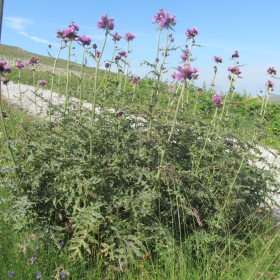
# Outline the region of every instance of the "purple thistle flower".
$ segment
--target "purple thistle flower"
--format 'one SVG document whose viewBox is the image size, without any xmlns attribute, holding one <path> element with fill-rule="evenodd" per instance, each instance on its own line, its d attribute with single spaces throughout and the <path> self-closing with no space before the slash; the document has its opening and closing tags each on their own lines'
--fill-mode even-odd
<svg viewBox="0 0 280 280">
<path fill-rule="evenodd" d="M 81 42 L 82 46 L 88 45 L 89 46 L 91 42 L 91 39 L 85 35 L 81 35 L 83 36 L 78 36 L 77 41 Z"/>
<path fill-rule="evenodd" d="M 4 68 L 4 73 L 7 74 L 5 73 L 10 73 L 11 71 L 11 69 L 7 64 Z"/>
<path fill-rule="evenodd" d="M 191 68 L 189 63 L 185 62 L 187 63 L 184 63 L 184 67 L 178 66 L 177 69 L 180 72 L 175 75 L 175 78 L 178 80 L 185 79 L 183 80 L 189 79 L 189 80 L 193 79 L 193 74 L 194 74 L 198 71 L 196 67 L 192 68 Z"/>
<path fill-rule="evenodd" d="M 4 85 L 7 85 L 9 81 L 10 80 L 5 77 L 1 77 L 1 81 L 2 81 Z"/>
<path fill-rule="evenodd" d="M 6 64 L 7 66 L 7 62 L 2 60 L 0 62 L 0 72 L 3 72 L 5 69 Z"/>
<path fill-rule="evenodd" d="M 269 88 L 273 88 L 274 84 L 275 83 L 269 80 L 265 83 L 265 86 Z"/>
<path fill-rule="evenodd" d="M 43 86 L 47 83 L 46 82 L 45 80 L 41 80 L 40 78 L 39 83 L 42 87 Z"/>
<path fill-rule="evenodd" d="M 30 264 L 33 264 L 35 262 L 37 258 L 35 257 L 31 257 L 31 259 L 29 261 Z"/>
<path fill-rule="evenodd" d="M 41 273 L 42 272 L 38 271 L 36 273 L 36 279 L 40 279 L 41 275 Z"/>
<path fill-rule="evenodd" d="M 126 57 L 126 51 L 122 50 L 118 52 L 119 56 L 124 57 L 122 56 Z"/>
<path fill-rule="evenodd" d="M 185 49 L 184 51 L 183 49 L 183 53 L 180 57 L 184 63 L 186 60 L 187 60 L 190 54 L 190 53 L 189 49 Z"/>
<path fill-rule="evenodd" d="M 276 69 L 275 71 L 274 67 L 270 67 L 267 69 L 267 73 L 271 75 L 276 75 Z"/>
<path fill-rule="evenodd" d="M 185 34 L 186 34 L 188 39 L 194 38 L 197 34 L 198 36 L 198 30 L 195 26 L 194 28 L 188 29 L 186 30 Z"/>
<path fill-rule="evenodd" d="M 107 14 L 103 14 L 101 17 L 101 18 L 97 23 L 97 28 L 102 29 L 109 30 L 113 30 L 114 28 L 114 20 L 113 18 L 109 18 L 108 19 Z"/>
<path fill-rule="evenodd" d="M 61 280 L 62 279 L 64 279 L 66 277 L 67 273 L 65 270 L 62 270 L 60 273 Z"/>
<path fill-rule="evenodd" d="M 234 74 L 238 76 L 242 73 L 241 72 L 238 66 L 230 66 L 229 68 L 228 66 L 228 71 L 229 71 Z"/>
<path fill-rule="evenodd" d="M 17 61 L 17 63 L 16 67 L 19 69 L 23 68 L 24 66 L 19 58 Z"/>
<path fill-rule="evenodd" d="M 110 63 L 108 62 L 105 63 L 105 68 L 109 68 L 110 67 Z"/>
<path fill-rule="evenodd" d="M 92 44 L 93 49 L 97 49 L 97 44 L 95 43 Z"/>
<path fill-rule="evenodd" d="M 15 271 L 10 271 L 9 269 L 8 273 L 8 277 L 11 278 L 13 276 L 14 272 Z"/>
<path fill-rule="evenodd" d="M 38 58 L 33 56 L 32 58 L 28 60 L 28 64 L 31 65 L 38 64 L 39 63 L 39 59 Z"/>
<path fill-rule="evenodd" d="M 115 58 L 115 61 L 117 61 L 121 59 L 121 56 L 117 55 Z"/>
<path fill-rule="evenodd" d="M 156 13 L 153 17 L 153 21 L 154 25 L 156 22 L 161 29 L 166 28 L 171 28 L 171 27 L 176 25 L 176 23 L 175 19 L 176 15 L 174 13 L 170 18 L 169 13 L 170 12 L 164 12 L 162 8 L 160 8 L 158 13 Z"/>
<path fill-rule="evenodd" d="M 76 40 L 78 36 L 77 33 L 78 29 L 79 31 L 79 27 L 72 21 L 70 25 L 66 28 L 61 31 L 59 28 L 56 32 L 56 38 L 60 38 L 66 41 L 75 40 Z"/>
<path fill-rule="evenodd" d="M 128 41 L 128 42 L 133 40 L 134 38 L 135 40 L 135 35 L 129 32 L 125 34 L 125 40 Z"/>
<path fill-rule="evenodd" d="M 101 51 L 97 50 L 95 50 L 95 57 L 99 58 L 101 53 Z"/>
<path fill-rule="evenodd" d="M 212 98 L 213 103 L 214 101 L 215 106 L 219 108 L 222 107 L 223 103 L 221 99 L 221 96 L 218 94 L 214 94 Z"/>
<path fill-rule="evenodd" d="M 222 63 L 222 58 L 218 56 L 214 56 L 214 58 L 215 62 L 220 63 Z"/>
<path fill-rule="evenodd" d="M 136 84 L 138 84 L 139 80 L 140 82 L 140 77 L 133 76 L 131 79 L 131 83 Z"/>
<path fill-rule="evenodd" d="M 64 245 L 64 241 L 62 240 L 59 241 L 59 246 L 62 248 Z"/>
<path fill-rule="evenodd" d="M 123 37 L 119 34 L 118 33 L 118 32 L 113 33 L 115 34 L 111 34 L 112 36 L 112 40 L 115 41 L 121 41 L 119 40 Z"/>
<path fill-rule="evenodd" d="M 239 55 L 237 50 L 236 49 L 232 55 L 232 58 L 239 58 Z"/>
<path fill-rule="evenodd" d="M 121 109 L 119 109 L 116 114 L 117 117 L 121 117 L 123 114 L 123 110 Z"/>
</svg>

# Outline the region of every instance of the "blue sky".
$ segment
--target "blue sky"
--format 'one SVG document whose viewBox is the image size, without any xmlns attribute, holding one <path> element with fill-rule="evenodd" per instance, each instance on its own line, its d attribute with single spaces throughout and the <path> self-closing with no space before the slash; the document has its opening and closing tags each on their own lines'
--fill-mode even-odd
<svg viewBox="0 0 280 280">
<path fill-rule="evenodd" d="M 131 55 L 131 71 L 142 78 L 150 69 L 139 64 L 144 60 L 154 62 L 156 51 L 157 34 L 156 25 L 152 24 L 152 16 L 161 8 L 175 15 L 177 23 L 172 32 L 176 46 L 185 45 L 186 41 L 185 31 L 189 28 L 197 27 L 199 33 L 196 39 L 196 43 L 205 46 L 200 48 L 193 48 L 193 57 L 198 58 L 191 64 L 199 69 L 199 79 L 194 83 L 198 86 L 202 86 L 204 82 L 209 85 L 213 77 L 214 55 L 221 56 L 224 62 L 219 67 L 215 84 L 217 92 L 226 91 L 229 85 L 227 68 L 233 64 L 230 58 L 232 53 L 237 50 L 240 56 L 239 61 L 240 65 L 245 65 L 241 69 L 243 79 L 237 79 L 236 90 L 240 92 L 246 91 L 254 95 L 265 89 L 264 85 L 268 78 L 266 71 L 269 66 L 273 66 L 280 74 L 280 19 L 279 15 L 280 7 L 280 0 L 272 0 L 268 2 L 258 0 L 210 0 L 191 1 L 177 0 L 141 0 L 98 1 L 82 0 L 77 1 L 53 0 L 44 1 L 40 0 L 6 0 L 4 6 L 2 32 L 2 44 L 17 46 L 23 49 L 43 55 L 47 55 L 47 46 L 51 43 L 54 54 L 56 54 L 58 43 L 55 37 L 56 30 L 66 28 L 73 20 L 80 28 L 79 34 L 88 36 L 101 48 L 104 34 L 103 30 L 97 29 L 96 24 L 102 14 L 107 13 L 109 17 L 113 17 L 115 22 L 114 32 L 118 32 L 124 37 L 125 33 L 132 32 L 136 37 L 130 44 L 133 51 Z M 166 77 L 170 77 L 174 71 L 173 67 L 180 65 L 181 50 L 177 50 L 169 55 L 166 60 L 170 69 Z M 113 42 L 109 39 L 101 60 L 111 59 L 113 47 Z M 81 59 L 81 48 L 77 43 L 74 52 L 78 63 Z M 117 45 L 120 48 L 126 50 L 127 42 L 122 39 Z M 280 93 L 280 80 L 275 80 L 275 93 Z M 66 50 L 63 50 L 61 58 L 66 58 Z M 93 61 L 89 58 L 89 65 L 94 65 Z"/>
</svg>

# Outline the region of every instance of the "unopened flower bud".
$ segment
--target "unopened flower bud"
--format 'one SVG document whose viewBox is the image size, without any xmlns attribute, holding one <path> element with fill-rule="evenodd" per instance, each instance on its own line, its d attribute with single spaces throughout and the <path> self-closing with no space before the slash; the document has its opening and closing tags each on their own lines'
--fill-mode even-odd
<svg viewBox="0 0 280 280">
<path fill-rule="evenodd" d="M 92 44 L 93 49 L 97 49 L 97 44 L 95 43 Z"/>
</svg>

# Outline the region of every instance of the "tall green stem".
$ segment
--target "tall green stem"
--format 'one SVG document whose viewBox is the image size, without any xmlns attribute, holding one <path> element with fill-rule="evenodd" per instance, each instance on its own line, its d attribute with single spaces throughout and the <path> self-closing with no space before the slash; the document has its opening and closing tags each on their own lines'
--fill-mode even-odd
<svg viewBox="0 0 280 280">
<path fill-rule="evenodd" d="M 53 93 L 54 79 L 56 66 L 57 60 L 60 54 L 62 48 L 62 44 L 63 42 L 61 39 L 59 48 L 56 58 L 55 56 L 53 67 L 52 74 L 50 94 L 49 107 L 49 120 L 51 123 L 51 116 L 52 110 L 51 112 L 52 98 Z"/>
<path fill-rule="evenodd" d="M 82 119 L 82 86 L 83 74 L 84 58 L 85 51 L 85 47 L 83 47 L 82 57 L 81 68 L 80 74 L 79 87 L 79 105 L 80 121 L 79 121 L 81 125 Z"/>
<path fill-rule="evenodd" d="M 71 48 L 72 42 L 71 39 L 68 43 L 68 57 L 67 61 L 66 76 L 66 93 L 65 97 L 64 112 L 64 121 L 66 117 L 66 111 L 69 107 L 69 80 L 70 72 L 69 74 L 70 70 L 69 72 L 70 66 L 70 62 Z"/>
<path fill-rule="evenodd" d="M 177 105 L 175 113 L 171 130 L 169 134 L 169 136 L 166 144 L 161 154 L 161 158 L 156 177 L 156 181 L 159 181 L 161 173 L 161 167 L 163 164 L 163 163 L 165 156 L 167 148 L 167 146 L 170 142 L 173 135 L 177 119 L 179 109 L 182 97 L 184 93 L 186 83 L 185 80 L 182 88 L 181 91 Z"/>
<path fill-rule="evenodd" d="M 95 118 L 96 99 L 97 95 L 97 81 L 99 65 L 101 59 L 106 43 L 109 32 L 110 31 L 106 30 L 102 48 L 100 52 L 100 56 L 98 57 L 96 57 L 96 66 L 95 71 L 94 90 L 94 96 L 92 104 L 92 112 L 90 125 L 92 129 L 93 127 L 93 126 Z M 91 132 L 89 136 L 90 144 L 90 160 L 92 160 L 93 154 L 93 141 L 92 134 Z"/>
</svg>

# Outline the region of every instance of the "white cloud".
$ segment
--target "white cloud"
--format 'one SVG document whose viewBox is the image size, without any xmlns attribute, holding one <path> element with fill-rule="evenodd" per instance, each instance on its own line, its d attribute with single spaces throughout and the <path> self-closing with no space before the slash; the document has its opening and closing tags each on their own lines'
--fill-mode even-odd
<svg viewBox="0 0 280 280">
<path fill-rule="evenodd" d="M 34 36 L 29 35 L 25 32 L 23 31 L 19 31 L 16 33 L 20 33 L 19 34 L 29 38 L 34 41 L 37 42 L 48 44 L 51 44 L 51 42 L 47 41 L 49 40 L 44 39 Z M 53 43 L 52 45 L 54 45 Z"/>
<path fill-rule="evenodd" d="M 23 30 L 24 30 L 26 25 L 34 24 L 33 23 L 33 21 L 28 19 L 23 18 L 9 17 L 4 17 L 4 24 L 10 28 L 18 31 Z"/>
</svg>

